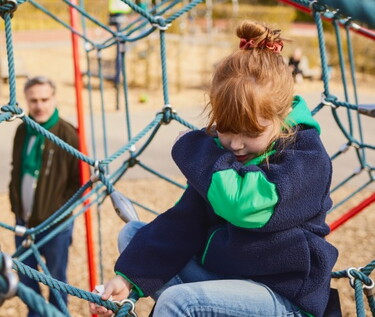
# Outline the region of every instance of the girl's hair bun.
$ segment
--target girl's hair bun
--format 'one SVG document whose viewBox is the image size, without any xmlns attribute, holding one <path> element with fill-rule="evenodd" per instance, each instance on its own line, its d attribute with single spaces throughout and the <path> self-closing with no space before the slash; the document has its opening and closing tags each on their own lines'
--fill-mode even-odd
<svg viewBox="0 0 375 317">
<path fill-rule="evenodd" d="M 237 28 L 236 33 L 238 37 L 242 40 L 250 41 L 253 43 L 253 47 L 257 47 L 264 48 L 262 45 L 265 43 L 274 42 L 282 42 L 281 35 L 281 29 L 272 29 L 263 23 L 256 22 L 252 21 L 243 21 Z"/>
</svg>

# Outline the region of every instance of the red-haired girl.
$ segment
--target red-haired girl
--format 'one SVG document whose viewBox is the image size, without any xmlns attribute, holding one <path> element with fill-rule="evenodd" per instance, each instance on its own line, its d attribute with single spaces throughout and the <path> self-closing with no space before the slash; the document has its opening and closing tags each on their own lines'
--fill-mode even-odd
<svg viewBox="0 0 375 317">
<path fill-rule="evenodd" d="M 188 187 L 178 203 L 147 225 L 137 222 L 128 223 L 119 236 L 120 249 L 124 249 L 115 264 L 116 277 L 105 284 L 102 298 L 124 299 L 128 295 L 131 288 L 143 296 L 151 296 L 157 299 L 153 315 L 159 317 L 196 316 L 312 316 L 321 317 L 325 312 L 330 293 L 331 271 L 337 259 L 337 250 L 323 238 L 330 232 L 324 218 L 332 203 L 329 192 L 332 170 L 330 160 L 319 137 L 320 128 L 301 97 L 293 95 L 293 77 L 280 53 L 284 44 L 279 31 L 259 23 L 245 21 L 236 29 L 240 48 L 220 62 L 215 69 L 207 107 L 209 120 L 206 129 L 181 133 L 172 150 L 173 159 L 187 179 Z M 91 304 L 91 312 L 108 316 L 113 312 Z"/>
</svg>

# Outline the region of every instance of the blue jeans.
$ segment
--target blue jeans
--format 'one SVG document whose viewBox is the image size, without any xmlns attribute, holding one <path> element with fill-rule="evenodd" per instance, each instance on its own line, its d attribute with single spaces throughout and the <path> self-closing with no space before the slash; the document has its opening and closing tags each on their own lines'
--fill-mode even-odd
<svg viewBox="0 0 375 317">
<path fill-rule="evenodd" d="M 66 283 L 67 279 L 66 274 L 68 259 L 68 249 L 72 242 L 73 224 L 71 224 L 49 241 L 41 247 L 39 249 L 40 254 L 44 256 L 46 265 L 52 277 L 58 280 Z M 19 274 L 20 281 L 27 286 L 33 289 L 37 294 L 41 294 L 39 283 L 25 275 Z M 31 255 L 22 262 L 32 268 L 37 269 L 37 261 L 34 255 Z M 35 244 L 55 229 L 53 228 L 45 231 L 37 235 L 34 242 Z M 49 302 L 57 307 L 59 307 L 57 300 L 53 293 L 51 291 L 49 297 Z M 28 317 L 39 317 L 39 314 L 30 308 L 29 309 Z M 21 245 L 24 237 L 15 236 L 16 246 L 17 247 Z M 61 291 L 60 293 L 65 303 L 67 303 L 67 294 Z M 22 221 L 17 220 L 17 225 L 24 225 Z"/>
<path fill-rule="evenodd" d="M 202 267 L 194 257 L 188 263 L 181 271 L 181 272 L 164 285 L 161 289 L 154 294 L 153 298 L 157 300 L 153 316 L 158 317 L 243 317 L 255 316 L 258 317 L 262 316 L 266 317 L 300 317 L 304 316 L 300 310 L 287 299 L 274 292 L 265 285 L 251 280 L 229 279 L 209 271 Z M 118 243 L 120 253 L 127 245 L 136 232 L 145 224 L 138 221 L 131 221 L 120 231 Z"/>
</svg>

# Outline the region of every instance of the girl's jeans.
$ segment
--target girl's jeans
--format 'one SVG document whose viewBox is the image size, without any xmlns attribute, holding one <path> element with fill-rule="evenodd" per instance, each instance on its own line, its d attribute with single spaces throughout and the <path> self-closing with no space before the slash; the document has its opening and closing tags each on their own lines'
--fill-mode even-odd
<svg viewBox="0 0 375 317">
<path fill-rule="evenodd" d="M 157 300 L 153 317 L 245 317 L 254 316 L 258 317 L 262 316 L 266 317 L 300 317 L 304 316 L 301 311 L 288 300 L 274 292 L 264 284 L 258 283 L 251 280 L 229 279 L 224 279 L 219 275 L 206 270 L 193 258 L 181 271 L 152 296 Z M 119 251 L 122 252 L 135 234 L 145 223 L 138 221 L 131 221 L 119 232 L 118 245 Z"/>
</svg>

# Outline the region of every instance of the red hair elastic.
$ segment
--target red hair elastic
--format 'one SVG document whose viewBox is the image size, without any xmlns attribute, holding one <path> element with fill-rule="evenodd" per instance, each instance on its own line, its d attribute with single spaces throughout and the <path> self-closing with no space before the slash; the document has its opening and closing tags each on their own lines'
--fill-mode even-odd
<svg viewBox="0 0 375 317">
<path fill-rule="evenodd" d="M 243 50 L 248 50 L 254 48 L 266 48 L 277 54 L 278 54 L 282 51 L 283 47 L 283 41 L 281 40 L 277 40 L 272 42 L 266 41 L 266 39 L 261 41 L 260 43 L 256 44 L 255 43 L 254 39 L 247 40 L 244 38 L 240 38 L 239 48 Z"/>
</svg>

